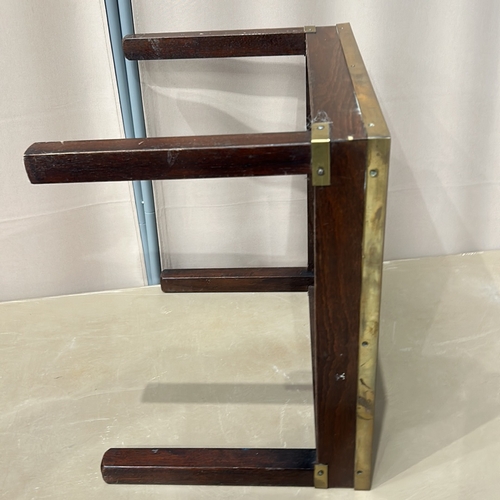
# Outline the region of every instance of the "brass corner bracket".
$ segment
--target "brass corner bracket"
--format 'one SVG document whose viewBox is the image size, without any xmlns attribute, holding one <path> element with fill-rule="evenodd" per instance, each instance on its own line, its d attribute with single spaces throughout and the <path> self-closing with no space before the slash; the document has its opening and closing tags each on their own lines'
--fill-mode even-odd
<svg viewBox="0 0 500 500">
<path fill-rule="evenodd" d="M 331 183 L 330 148 L 330 122 L 316 122 L 311 125 L 311 166 L 312 182 L 313 186 L 329 186 Z"/>
<path fill-rule="evenodd" d="M 318 489 L 328 489 L 328 465 L 322 464 L 315 464 L 314 469 L 314 487 Z"/>
</svg>

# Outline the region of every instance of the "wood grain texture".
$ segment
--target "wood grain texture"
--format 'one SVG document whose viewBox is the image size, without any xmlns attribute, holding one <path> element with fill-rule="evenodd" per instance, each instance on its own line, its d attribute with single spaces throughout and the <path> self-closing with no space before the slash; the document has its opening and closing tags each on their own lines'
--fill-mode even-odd
<svg viewBox="0 0 500 500">
<path fill-rule="evenodd" d="M 308 257 L 307 262 L 307 267 L 310 272 L 314 272 L 314 249 L 315 251 L 314 242 L 314 196 L 315 190 L 312 184 L 312 176 L 308 174 L 307 179 L 307 244 L 308 242 L 307 253 Z"/>
<path fill-rule="evenodd" d="M 317 451 L 319 463 L 333 465 L 329 471 L 329 487 L 352 487 L 354 479 L 354 466 L 357 390 L 357 369 L 361 276 L 364 196 L 364 170 L 358 167 L 366 162 L 366 146 L 363 140 L 349 143 L 337 143 L 332 146 L 333 165 L 343 173 L 333 178 L 331 187 L 317 188 L 315 230 L 316 237 L 315 284 L 315 335 L 316 365 L 315 378 Z"/>
<path fill-rule="evenodd" d="M 35 143 L 25 153 L 24 162 L 31 183 L 59 183 L 174 179 L 306 174 L 310 169 L 310 132 L 302 132 L 158 138 Z"/>
<path fill-rule="evenodd" d="M 228 485 L 300 486 L 312 486 L 315 454 L 315 449 L 187 449 L 177 448 L 161 449 L 109 449 L 102 459 L 101 470 L 104 480 L 109 483 L 146 484 Z"/>
<path fill-rule="evenodd" d="M 181 59 L 202 58 L 215 58 L 261 56 L 300 55 L 305 55 L 305 34 L 303 28 L 291 28 L 287 29 L 270 29 L 235 31 L 193 32 L 140 34 L 126 36 L 123 40 L 123 50 L 126 58 L 133 60 Z"/>
<path fill-rule="evenodd" d="M 312 182 L 312 176 L 310 172 L 307 178 L 307 212 L 308 250 L 307 248 L 308 256 L 308 268 L 310 271 L 314 271 L 314 192 L 314 188 Z M 310 95 L 307 57 L 306 59 L 306 124 L 307 130 L 311 130 L 311 120 Z"/>
<path fill-rule="evenodd" d="M 313 392 L 316 405 L 316 400 L 317 396 L 315 388 L 315 383 L 316 363 L 317 365 L 316 356 L 316 344 L 315 323 L 314 304 L 315 306 L 314 286 L 310 286 L 308 289 L 309 316 L 310 328 L 311 357 L 312 374 L 313 388 Z"/>
<path fill-rule="evenodd" d="M 166 269 L 161 272 L 161 289 L 165 292 L 284 292 L 307 291 L 308 287 L 314 283 L 313 273 L 304 268 L 281 267 L 283 268 L 239 268 L 229 269 Z"/>
<path fill-rule="evenodd" d="M 366 159 L 366 134 L 359 115 L 351 81 L 335 28 L 318 28 L 316 34 L 307 34 L 307 44 L 311 116 L 329 118 L 332 122 L 331 164 L 332 181 L 330 186 L 315 187 L 314 220 L 315 250 L 314 323 L 313 328 L 314 364 L 315 410 L 318 463 L 329 465 L 329 487 L 352 487 L 354 483 L 354 467 L 357 388 L 357 371 L 364 201 L 364 182 Z M 324 65 L 325 54 L 329 54 L 329 63 Z"/>
<path fill-rule="evenodd" d="M 313 122 L 320 121 L 331 122 L 331 141 L 366 138 L 366 133 L 350 75 L 345 60 L 342 47 L 335 26 L 331 27 L 318 27 L 316 33 L 307 33 L 306 38 L 306 44 L 310 115 Z"/>
</svg>

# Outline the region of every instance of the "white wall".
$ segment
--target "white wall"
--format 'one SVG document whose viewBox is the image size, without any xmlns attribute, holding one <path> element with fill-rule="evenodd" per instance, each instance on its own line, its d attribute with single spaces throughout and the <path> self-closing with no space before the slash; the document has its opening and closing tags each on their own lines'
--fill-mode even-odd
<svg viewBox="0 0 500 500">
<path fill-rule="evenodd" d="M 57 185 L 30 185 L 24 169 L 23 153 L 32 142 L 41 141 L 120 137 L 123 133 L 114 83 L 114 72 L 107 37 L 107 27 L 103 3 L 98 0 L 22 0 L 1 0 L 0 5 L 0 90 L 2 97 L 0 118 L 0 300 L 8 300 L 143 285 L 145 281 L 139 236 L 136 227 L 132 195 L 129 183 Z"/>
<path fill-rule="evenodd" d="M 136 32 L 178 31 L 328 25 L 350 21 L 393 136 L 385 258 L 392 259 L 500 248 L 500 117 L 499 55 L 500 51 L 500 3 L 495 0 L 468 1 L 464 0 L 360 0 L 356 1 L 242 0 L 183 1 L 143 0 L 134 2 Z M 173 181 L 156 184 L 163 263 L 175 267 L 231 265 L 296 264 L 305 260 L 305 196 L 303 180 L 296 178 L 193 181 Z M 143 90 L 150 135 L 178 135 L 302 129 L 304 110 L 303 62 L 298 58 L 287 58 L 280 61 L 250 60 L 147 62 L 142 64 Z"/>
<path fill-rule="evenodd" d="M 138 31 L 233 29 L 351 23 L 393 135 L 386 252 L 389 259 L 500 248 L 499 86 L 500 4 L 494 0 L 468 2 L 464 0 L 418 1 L 384 0 L 332 1 L 264 0 L 171 1 L 143 0 L 134 2 Z M 34 141 L 121 137 L 122 131 L 102 0 L 54 0 L 0 1 L 1 93 L 0 132 L 0 300 L 4 300 L 126 287 L 146 284 L 130 186 L 126 183 L 30 186 L 22 162 L 23 151 Z M 299 264 L 305 260 L 305 195 L 303 178 L 173 181 L 156 186 L 164 264 L 173 266 Z M 156 62 L 143 63 L 144 95 L 149 131 L 154 135 L 165 135 L 290 130 L 303 129 L 304 103 L 303 61 L 299 58 L 280 58 L 270 63 L 266 59 Z"/>
</svg>

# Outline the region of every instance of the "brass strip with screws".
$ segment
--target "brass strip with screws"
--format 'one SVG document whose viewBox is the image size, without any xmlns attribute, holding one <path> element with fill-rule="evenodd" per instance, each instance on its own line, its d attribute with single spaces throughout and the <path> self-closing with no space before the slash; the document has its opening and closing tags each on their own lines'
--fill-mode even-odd
<svg viewBox="0 0 500 500">
<path fill-rule="evenodd" d="M 356 490 L 367 490 L 371 488 L 372 470 L 372 456 L 374 421 L 374 406 L 378 342 L 384 234 L 390 146 L 389 132 L 364 64 L 349 24 L 340 24 L 337 29 L 360 109 L 367 137 L 368 146 L 365 179 L 365 205 L 363 239 L 362 286 L 360 308 L 360 324 L 359 347 L 355 461 L 354 468 L 354 485 Z"/>
</svg>

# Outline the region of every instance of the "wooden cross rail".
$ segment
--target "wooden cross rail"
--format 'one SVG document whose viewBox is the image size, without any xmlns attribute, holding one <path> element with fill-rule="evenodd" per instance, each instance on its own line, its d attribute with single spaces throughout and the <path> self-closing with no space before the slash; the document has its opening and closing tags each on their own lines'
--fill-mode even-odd
<svg viewBox="0 0 500 500">
<path fill-rule="evenodd" d="M 233 31 L 168 33 L 128 35 L 123 40 L 123 48 L 125 56 L 132 60 L 150 60 L 241 57 L 260 56 L 305 55 L 306 49 L 306 34 L 304 28 L 293 28 L 289 29 L 272 29 Z"/>
<path fill-rule="evenodd" d="M 180 448 L 110 449 L 104 455 L 101 468 L 105 481 L 112 483 L 271 485 L 371 488 L 375 374 L 376 368 L 384 229 L 390 136 L 349 24 L 328 27 L 197 33 L 150 34 L 127 36 L 123 43 L 126 56 L 135 60 L 284 55 L 305 55 L 306 63 L 307 116 L 308 130 L 284 133 L 40 143 L 33 144 L 25 153 L 25 166 L 32 183 L 47 183 L 307 174 L 308 186 L 308 266 L 303 268 L 164 270 L 160 280 L 164 292 L 247 291 L 305 291 L 309 292 L 316 437 L 316 449 L 184 449 Z"/>
<path fill-rule="evenodd" d="M 103 457 L 102 468 L 103 478 L 110 483 L 186 484 L 195 485 L 199 484 L 222 485 L 257 485 L 272 486 L 278 484 L 285 484 L 291 486 L 312 486 L 316 453 L 314 449 L 202 449 L 188 448 L 154 449 L 109 449 Z"/>
<path fill-rule="evenodd" d="M 152 180 L 229 177 L 307 174 L 310 170 L 310 132 L 305 132 L 157 138 L 35 143 L 25 152 L 25 164 L 31 183 L 93 182 L 135 180 Z"/>
</svg>

